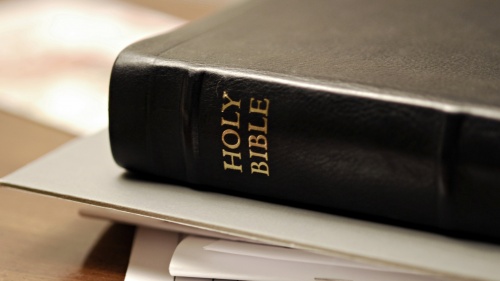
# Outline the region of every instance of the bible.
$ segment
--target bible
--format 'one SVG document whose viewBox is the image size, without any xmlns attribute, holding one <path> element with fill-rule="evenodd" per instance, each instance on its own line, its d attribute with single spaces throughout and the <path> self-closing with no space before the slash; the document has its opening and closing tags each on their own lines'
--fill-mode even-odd
<svg viewBox="0 0 500 281">
<path fill-rule="evenodd" d="M 109 129 L 112 152 L 116 162 L 130 171 L 150 175 L 206 189 L 318 210 L 383 220 L 452 233 L 500 239 L 500 40 L 497 15 L 500 8 L 499 1 L 403 1 L 383 0 L 315 1 L 247 1 L 174 31 L 135 43 L 121 52 L 113 67 L 110 84 Z"/>
</svg>

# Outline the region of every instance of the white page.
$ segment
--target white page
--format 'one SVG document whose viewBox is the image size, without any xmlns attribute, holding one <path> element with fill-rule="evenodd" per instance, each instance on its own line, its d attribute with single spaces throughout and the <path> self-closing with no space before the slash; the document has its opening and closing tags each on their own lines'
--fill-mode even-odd
<svg viewBox="0 0 500 281">
<path fill-rule="evenodd" d="M 160 220 L 116 210 L 92 206 L 87 206 L 84 208 L 80 209 L 80 214 L 88 217 L 100 219 L 105 219 L 138 225 L 146 227 L 184 233 L 213 238 L 220 238 L 212 243 L 204 247 L 205 250 L 234 254 L 282 260 L 342 266 L 366 269 L 408 273 L 422 274 L 417 272 L 389 267 L 375 266 L 340 258 L 317 254 L 301 250 L 254 243 L 248 243 L 240 241 L 234 241 L 235 237 L 220 234 L 215 232 L 192 228 L 166 222 Z M 136 239 L 140 239 L 141 234 L 138 234 Z M 147 238 L 147 242 L 154 240 Z M 186 280 L 190 281 L 196 280 Z"/>
<path fill-rule="evenodd" d="M 173 281 L 174 279 L 169 273 L 168 268 L 172 255 L 179 241 L 179 234 L 177 233 L 142 227 L 138 227 L 136 231 L 125 279 L 125 281 Z"/>
<path fill-rule="evenodd" d="M 140 215 L 124 211 L 107 208 L 88 205 L 79 210 L 80 215 L 91 218 L 98 219 L 102 219 L 129 224 L 146 227 L 187 234 L 217 238 L 228 240 L 237 240 L 244 241 L 245 239 L 230 235 L 219 233 L 211 230 L 193 227 L 177 223 L 173 223 L 144 215 Z"/>
<path fill-rule="evenodd" d="M 169 264 L 175 249 L 178 244 L 182 234 L 156 229 L 144 227 L 138 227 L 136 231 L 125 279 L 125 281 L 212 281 L 213 279 L 182 277 L 175 277 L 169 274 Z"/>
<path fill-rule="evenodd" d="M 431 277 L 419 275 L 371 270 L 359 269 L 348 267 L 280 260 L 238 255 L 205 250 L 204 248 L 216 241 L 215 239 L 195 237 L 186 237 L 178 246 L 175 251 L 170 264 L 170 273 L 176 276 L 187 276 L 203 278 L 212 278 L 246 280 L 267 281 L 272 281 L 343 280 L 396 281 L 425 281 L 438 280 Z"/>
<path fill-rule="evenodd" d="M 418 273 L 392 267 L 384 266 L 375 266 L 364 263 L 356 262 L 345 259 L 328 256 L 305 251 L 296 249 L 251 243 L 223 240 L 217 240 L 203 248 L 206 250 L 230 254 L 278 260 L 317 264 L 339 266 L 357 268 L 371 270 L 417 274 Z"/>
</svg>

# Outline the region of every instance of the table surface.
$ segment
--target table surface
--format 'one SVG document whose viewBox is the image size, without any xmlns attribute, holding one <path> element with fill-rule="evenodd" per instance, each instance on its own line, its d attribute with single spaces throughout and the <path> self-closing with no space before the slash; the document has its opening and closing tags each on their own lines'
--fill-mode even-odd
<svg viewBox="0 0 500 281">
<path fill-rule="evenodd" d="M 126 270 L 135 228 L 131 226 L 84 218 L 78 214 L 79 205 L 76 203 L 13 189 L 0 187 L 0 280 L 123 280 Z M 0 111 L 0 178 L 74 138 L 75 136 Z M 157 1 L 142 0 L 126 0 L 130 2 L 140 1 L 149 6 L 189 20 L 204 16 L 226 5 L 228 1 L 182 1 L 168 0 L 162 1 L 162 6 L 158 6 Z"/>
<path fill-rule="evenodd" d="M 0 188 L 0 280 L 123 280 L 127 266 L 134 230 L 133 226 L 115 224 L 105 221 L 93 220 L 81 217 L 78 213 L 79 205 L 72 202 L 8 188 Z M 0 176 L 4 176 L 62 144 L 74 138 L 73 136 L 0 111 Z"/>
</svg>

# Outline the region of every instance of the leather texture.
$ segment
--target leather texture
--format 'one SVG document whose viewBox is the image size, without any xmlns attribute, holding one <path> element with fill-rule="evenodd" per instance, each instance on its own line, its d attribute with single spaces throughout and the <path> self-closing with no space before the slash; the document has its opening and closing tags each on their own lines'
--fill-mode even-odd
<svg viewBox="0 0 500 281">
<path fill-rule="evenodd" d="M 110 136 L 113 154 L 118 164 L 132 171 L 150 174 L 213 190 L 319 210 L 359 216 L 480 236 L 500 238 L 500 40 L 499 1 L 407 1 L 385 0 L 286 1 L 249 1 L 176 31 L 133 44 L 120 54 L 113 69 L 110 88 Z M 260 110 L 267 104 L 266 116 L 250 111 L 260 101 Z M 270 175 L 251 169 L 263 161 Z M 238 103 L 224 110 L 225 94 Z M 265 118 L 266 132 L 252 129 L 252 125 L 263 126 Z M 242 170 L 226 168 L 231 162 Z M 232 126 L 223 121 L 238 121 L 238 126 Z M 260 145 L 254 143 L 260 134 Z"/>
</svg>

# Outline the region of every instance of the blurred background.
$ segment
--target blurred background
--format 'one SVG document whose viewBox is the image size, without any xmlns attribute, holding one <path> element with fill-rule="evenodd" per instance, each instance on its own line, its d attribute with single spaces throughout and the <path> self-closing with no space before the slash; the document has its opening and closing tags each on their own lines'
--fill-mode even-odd
<svg viewBox="0 0 500 281">
<path fill-rule="evenodd" d="M 109 79 L 113 62 L 120 51 L 128 45 L 138 40 L 175 29 L 190 21 L 198 19 L 220 10 L 235 0 L 46 0 L 0 0 L 0 178 L 75 137 L 92 134 L 107 127 L 107 106 Z"/>
</svg>

